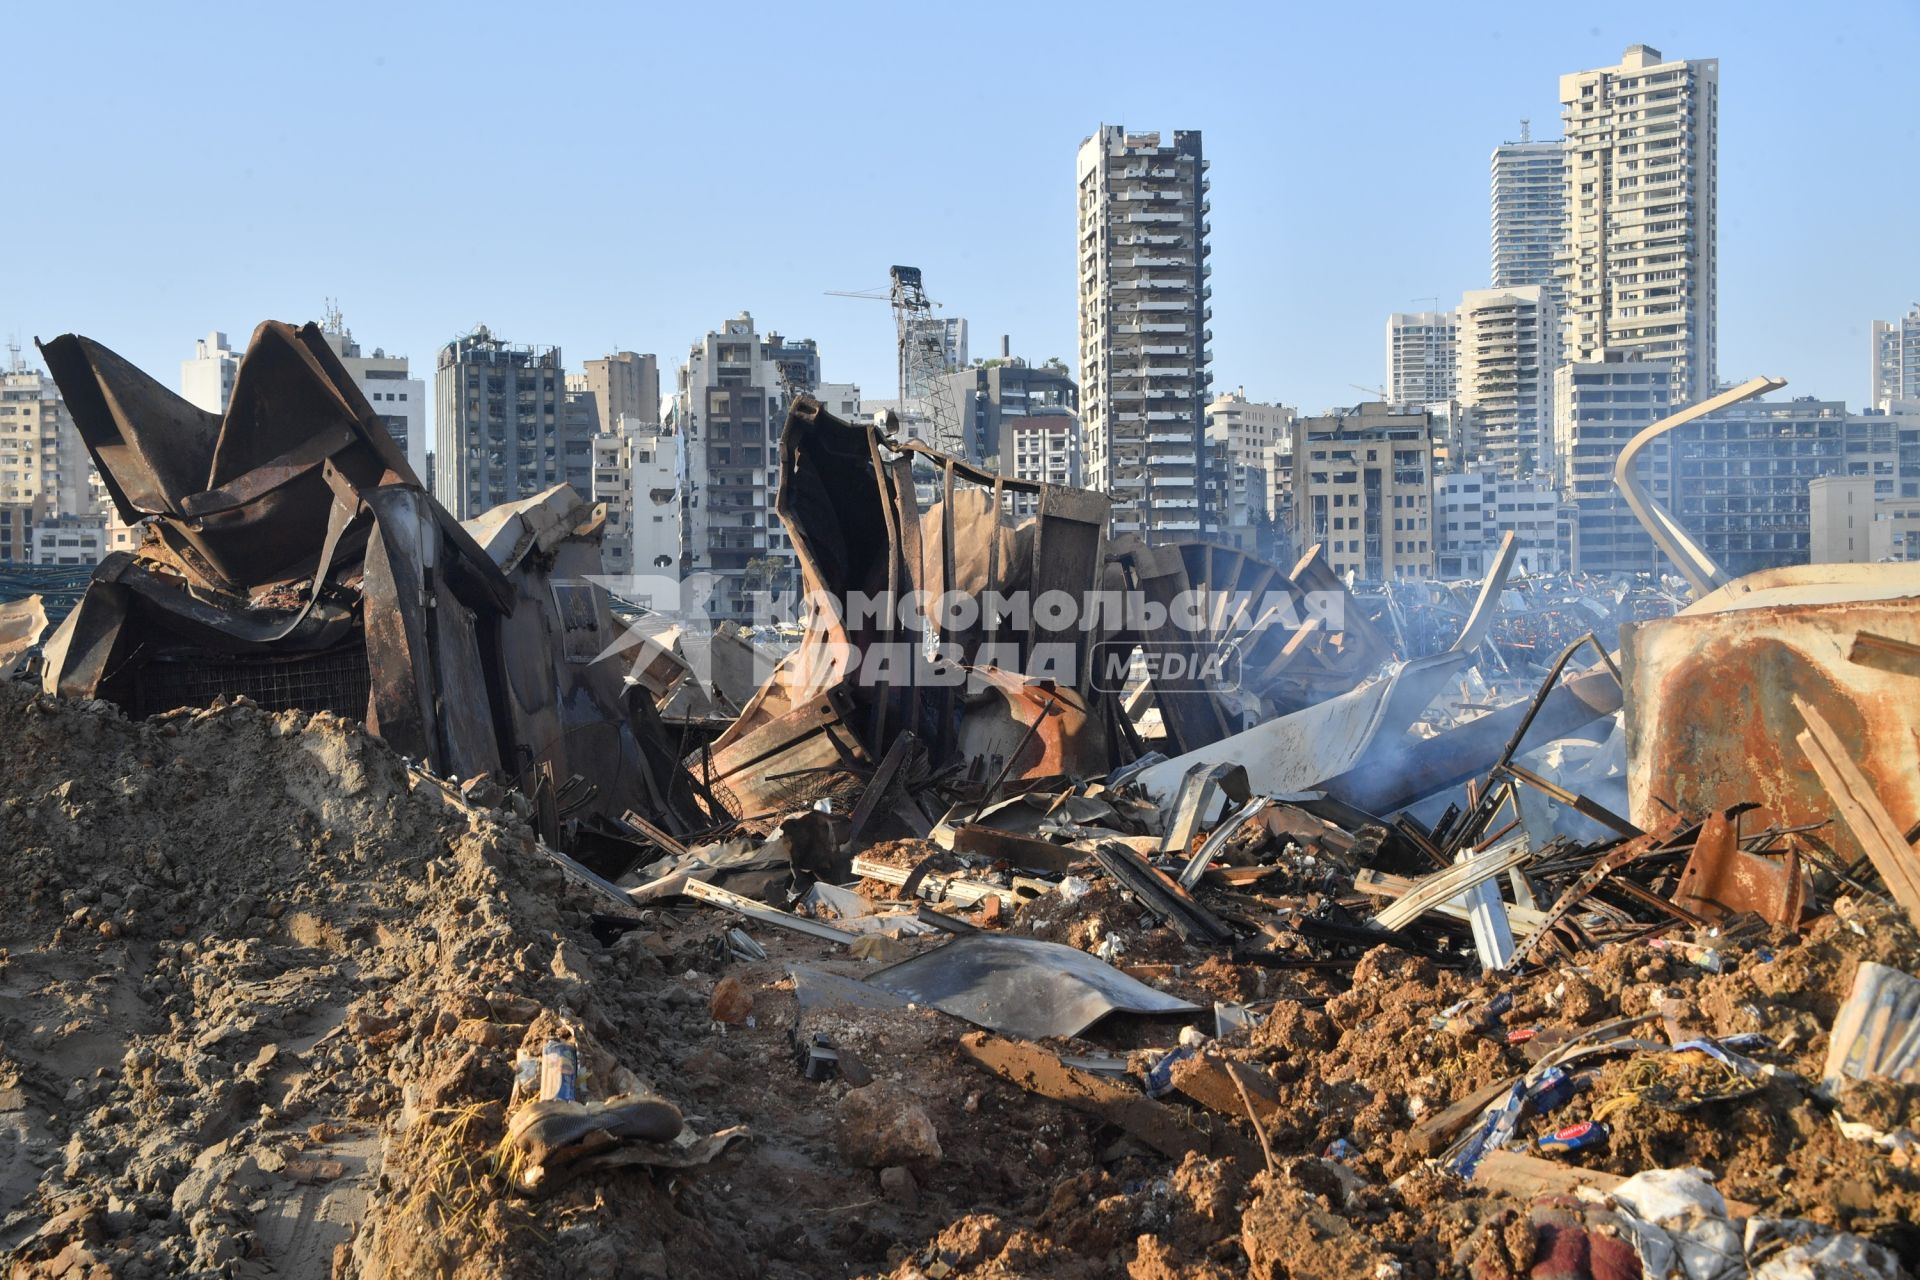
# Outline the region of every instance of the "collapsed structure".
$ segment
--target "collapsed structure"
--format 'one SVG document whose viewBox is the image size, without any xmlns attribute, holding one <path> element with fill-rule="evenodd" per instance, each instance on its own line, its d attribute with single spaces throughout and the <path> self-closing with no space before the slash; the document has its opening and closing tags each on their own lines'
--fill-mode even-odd
<svg viewBox="0 0 1920 1280">
<path fill-rule="evenodd" d="M 598 575 L 601 514 L 564 484 L 461 525 L 427 491 L 316 327 L 265 322 L 252 337 L 224 417 L 197 409 L 95 342 L 70 334 L 41 347 L 121 518 L 148 531 L 140 549 L 107 556 L 84 599 L 48 643 L 43 681 L 50 692 L 112 700 L 137 717 L 242 694 L 268 707 L 334 712 L 358 718 L 397 751 L 445 777 L 489 776 L 525 792 L 587 843 L 622 837 L 621 814 L 636 809 L 681 831 L 690 797 L 676 782 L 649 704 L 629 696 L 617 667 L 596 662 L 616 636 Z"/>
<path fill-rule="evenodd" d="M 42 348 L 123 517 L 148 520 L 146 543 L 103 564 L 81 604 L 41 646 L 42 697 L 0 707 L 70 778 L 12 775 L 27 902 L 0 941 L 48 972 L 89 946 L 141 979 L 154 1030 L 63 1105 L 50 1074 L 0 1056 L 0 1113 L 22 1111 L 22 1152 L 70 1151 L 35 1181 L 0 1181 L 0 1241 L 24 1276 L 102 1266 L 294 1269 L 285 1221 L 325 1222 L 336 1274 L 639 1272 L 1144 1275 L 1887 1276 L 1920 1262 L 1920 892 L 1919 575 L 1901 565 L 1806 567 L 1729 580 L 1629 478 L 1637 449 L 1757 382 L 1649 428 L 1619 460 L 1622 488 L 1693 593 L 1510 581 L 1511 541 L 1478 587 L 1351 593 L 1314 549 L 1289 569 L 1219 547 L 1110 538 L 1101 494 L 1005 478 L 798 400 L 781 435 L 778 504 L 807 588 L 798 647 L 765 661 L 738 630 L 647 617 L 637 658 L 598 576 L 598 513 L 564 486 L 459 524 L 425 492 L 311 327 L 257 330 L 224 420 L 187 407 L 95 343 L 69 336 Z M 198 751 L 256 756 L 272 859 L 294 898 L 246 878 L 255 861 L 199 854 L 242 910 L 186 902 L 194 870 L 163 847 L 108 838 L 98 874 L 52 852 L 59 822 L 122 805 L 105 778 L 151 788 L 165 826 L 192 821 Z M 175 1078 L 221 1079 L 220 1054 L 267 1104 L 259 1121 L 192 1111 L 190 1193 L 157 1191 L 173 1110 L 144 1103 Z M 289 1006 L 188 1035 L 263 954 L 308 985 Z M 6 659 L 27 650 L 45 621 L 26 608 L 5 617 Z M 84 1156 L 90 1133 L 147 1153 L 121 1170 Z M 55 1054 L 55 1004 L 18 1021 Z"/>
</svg>

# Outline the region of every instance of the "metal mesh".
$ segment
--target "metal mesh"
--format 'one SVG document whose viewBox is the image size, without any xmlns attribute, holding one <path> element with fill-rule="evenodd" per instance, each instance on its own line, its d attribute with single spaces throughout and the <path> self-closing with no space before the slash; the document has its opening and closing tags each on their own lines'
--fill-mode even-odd
<svg viewBox="0 0 1920 1280">
<path fill-rule="evenodd" d="M 329 711 L 359 719 L 365 717 L 370 691 L 370 678 L 364 640 L 358 637 L 324 652 L 287 657 L 245 656 L 206 653 L 156 658 L 142 667 L 134 679 L 133 714 L 141 718 L 182 706 L 207 706 L 219 695 L 244 695 L 269 710 Z"/>
</svg>

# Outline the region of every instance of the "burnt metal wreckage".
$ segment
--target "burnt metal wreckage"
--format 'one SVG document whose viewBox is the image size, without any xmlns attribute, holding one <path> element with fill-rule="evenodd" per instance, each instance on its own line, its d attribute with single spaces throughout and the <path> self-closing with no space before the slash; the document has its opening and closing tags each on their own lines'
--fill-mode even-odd
<svg viewBox="0 0 1920 1280">
<path fill-rule="evenodd" d="M 332 712 L 358 719 L 400 753 L 443 778 L 490 778 L 526 793 L 547 838 L 591 854 L 614 853 L 632 837 L 620 816 L 633 809 L 681 832 L 702 820 L 687 779 L 666 749 L 651 703 L 631 693 L 618 666 L 593 661 L 615 636 L 604 590 L 597 585 L 602 514 L 564 485 L 461 524 L 427 490 L 317 328 L 266 322 L 254 332 L 223 416 L 192 406 L 98 343 L 68 334 L 40 346 L 120 518 L 146 530 L 140 546 L 106 556 L 78 606 L 46 641 L 41 679 L 48 692 L 114 701 L 136 718 L 240 695 L 268 708 Z"/>
<path fill-rule="evenodd" d="M 65 336 L 42 348 L 122 518 L 147 530 L 141 547 L 103 562 L 80 604 L 43 644 L 40 678 L 49 692 L 110 700 L 139 717 L 228 696 L 355 717 L 447 787 L 491 781 L 522 796 L 551 858 L 599 897 L 610 932 L 634 929 L 644 912 L 677 901 L 892 965 L 865 979 L 795 967 L 799 1004 L 885 1008 L 913 998 L 980 1026 L 965 1054 L 984 1068 L 1103 1116 L 1161 1152 L 1248 1148 L 1238 1129 L 1199 1130 L 1168 1113 L 1167 1090 L 1255 1126 L 1272 1103 L 1260 1073 L 1211 1049 L 1174 1060 L 1144 1097 L 1099 1061 L 1016 1041 L 1079 1036 L 1101 1018 L 1196 1011 L 1150 986 L 1155 965 L 1129 964 L 1127 928 L 1098 930 L 1081 951 L 1003 933 L 1020 911 L 1074 907 L 1097 889 L 1198 963 L 1342 974 L 1382 945 L 1449 967 L 1498 974 L 1629 941 L 1675 946 L 1709 963 L 1718 942 L 1807 927 L 1844 895 L 1890 901 L 1920 926 L 1920 566 L 1805 566 L 1730 579 L 1634 479 L 1646 444 L 1708 411 L 1781 384 L 1760 378 L 1647 428 L 1618 459 L 1619 488 L 1698 597 L 1664 617 L 1635 613 L 1600 635 L 1557 636 L 1558 656 L 1518 671 L 1490 642 L 1516 560 L 1510 534 L 1476 593 L 1454 588 L 1441 612 L 1454 634 L 1416 652 L 1399 621 L 1376 625 L 1314 547 L 1289 569 L 1226 547 L 1109 536 L 1104 494 L 1007 477 L 796 398 L 779 437 L 777 504 L 809 603 L 800 642 L 756 680 L 754 641 L 722 627 L 700 673 L 681 620 L 656 618 L 634 662 L 599 574 L 604 513 L 564 485 L 461 524 L 427 493 L 315 328 L 268 323 L 255 332 L 224 417 L 199 412 L 94 342 Z M 1416 1138 L 1465 1174 L 1516 1168 L 1498 1140 L 1515 1104 L 1505 1092 L 1465 1100 L 1423 1123 Z M 1222 1004 L 1214 1010 L 1222 1044 L 1261 1011 Z M 25 608 L 0 633 L 15 658 L 37 624 Z M 835 1046 L 813 1036 L 806 1070 L 831 1073 Z M 737 927 L 728 952 L 767 954 Z"/>
</svg>

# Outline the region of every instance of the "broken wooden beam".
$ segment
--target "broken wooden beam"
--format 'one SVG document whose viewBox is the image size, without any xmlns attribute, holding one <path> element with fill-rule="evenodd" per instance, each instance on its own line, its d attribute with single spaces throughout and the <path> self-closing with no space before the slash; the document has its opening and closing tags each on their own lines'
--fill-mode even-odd
<svg viewBox="0 0 1920 1280">
<path fill-rule="evenodd" d="M 1573 1195 L 1582 1187 L 1589 1187 L 1606 1194 L 1627 1180 L 1621 1175 L 1502 1149 L 1487 1151 L 1481 1159 L 1472 1180 L 1475 1184 L 1524 1199 L 1550 1194 Z M 1759 1214 L 1760 1207 L 1724 1196 L 1730 1218 L 1744 1218 Z"/>
<path fill-rule="evenodd" d="M 1521 1077 L 1513 1076 L 1489 1084 L 1462 1097 L 1420 1123 L 1410 1132 L 1410 1144 L 1416 1153 L 1426 1156 L 1436 1156 L 1494 1101 L 1506 1095 Z"/>
<path fill-rule="evenodd" d="M 1210 1130 L 1197 1127 L 1186 1114 L 1148 1098 L 1133 1085 L 1069 1066 L 1041 1046 L 976 1031 L 961 1036 L 958 1045 L 961 1056 L 1028 1092 L 1050 1099 L 1121 1129 L 1161 1154 L 1177 1160 L 1191 1151 L 1214 1157 L 1231 1155 L 1249 1164 L 1259 1159 L 1259 1147 L 1236 1126 L 1223 1125 Z"/>
<path fill-rule="evenodd" d="M 1846 750 L 1837 734 L 1811 703 L 1796 695 L 1792 701 L 1807 726 L 1795 739 L 1825 785 L 1837 810 L 1860 842 L 1895 902 L 1902 907 L 1916 926 L 1920 926 L 1920 860 L 1868 780 Z"/>
<path fill-rule="evenodd" d="M 1208 1109 L 1236 1119 L 1245 1118 L 1250 1108 L 1257 1123 L 1269 1131 L 1280 1116 L 1282 1103 L 1270 1078 L 1247 1064 L 1236 1061 L 1214 1051 L 1201 1051 L 1174 1063 L 1170 1073 L 1171 1081 L 1177 1091 Z M 1243 1101 L 1236 1080 L 1245 1088 L 1247 1098 Z"/>
</svg>

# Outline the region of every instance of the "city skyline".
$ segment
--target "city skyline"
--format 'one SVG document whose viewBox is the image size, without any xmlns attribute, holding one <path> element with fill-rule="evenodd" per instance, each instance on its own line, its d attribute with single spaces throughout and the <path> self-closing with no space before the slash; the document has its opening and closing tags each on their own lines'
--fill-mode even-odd
<svg viewBox="0 0 1920 1280">
<path fill-rule="evenodd" d="M 1870 163 L 1887 145 L 1867 122 L 1893 120 L 1901 37 L 1920 31 L 1910 5 L 1856 5 L 1861 23 L 1822 24 L 1819 41 L 1795 41 L 1796 19 L 1760 20 L 1753 7 L 1705 6 L 1678 16 L 1622 5 L 1604 25 L 1531 15 L 1523 32 L 1476 15 L 1409 19 L 1385 36 L 1336 15 L 1223 14 L 1221 32 L 1309 37 L 1302 48 L 1351 42 L 1366 58 L 1289 57 L 1283 95 L 1248 101 L 1259 40 L 1226 41 L 1195 83 L 1087 72 L 1032 86 L 1017 110 L 975 85 L 992 54 L 993 9 L 942 52 L 959 96 L 987 117 L 954 146 L 977 140 L 991 160 L 988 183 L 929 178 L 921 133 L 850 96 L 788 98 L 781 136 L 805 139 L 766 181 L 716 177 L 673 87 L 687 71 L 672 68 L 625 101 L 594 73 L 639 35 L 630 18 L 612 18 L 618 38 L 588 46 L 533 31 L 515 53 L 552 59 L 550 129 L 537 146 L 560 157 L 652 147 L 646 182 L 616 181 L 624 199 L 586 203 L 535 184 L 471 183 L 442 151 L 533 106 L 532 89 L 508 87 L 483 122 L 444 112 L 456 84 L 496 80 L 497 48 L 463 31 L 428 50 L 418 16 L 382 14 L 383 41 L 368 44 L 354 21 L 309 32 L 317 67 L 264 83 L 248 56 L 286 32 L 284 17 L 249 14 L 191 48 L 137 11 L 95 47 L 101 73 L 138 83 L 177 54 L 148 114 L 110 119 L 27 65 L 25 90 L 68 108 L 69 126 L 104 130 L 119 172 L 42 145 L 61 201 L 14 202 L 0 220 L 17 252 L 0 328 L 27 340 L 75 330 L 100 338 L 166 380 L 198 335 L 223 328 L 238 342 L 262 318 L 317 319 L 325 298 L 337 297 L 359 339 L 425 365 L 448 340 L 482 322 L 511 342 L 561 346 L 571 364 L 626 348 L 676 364 L 712 315 L 747 309 L 784 333 L 818 340 L 828 376 L 879 398 L 895 393 L 891 318 L 881 306 L 826 295 L 877 286 L 892 261 L 920 265 L 944 315 L 967 318 L 981 353 L 1010 333 L 1015 354 L 1074 362 L 1073 151 L 1105 119 L 1145 129 L 1202 131 L 1212 163 L 1215 382 L 1315 411 L 1361 398 L 1351 384 L 1376 384 L 1381 317 L 1451 304 L 1466 289 L 1487 287 L 1487 158 L 1530 118 L 1534 138 L 1559 136 L 1558 77 L 1618 61 L 1629 42 L 1722 64 L 1719 368 L 1727 379 L 1768 371 L 1790 379 L 1789 393 L 1865 402 L 1869 323 L 1904 311 L 1920 287 L 1920 254 L 1899 223 L 1909 178 Z M 748 67 L 803 66 L 810 48 L 747 36 Z M 1447 91 L 1406 130 L 1407 89 L 1438 72 Z M 39 11 L 13 24 L 25 38 L 68 39 L 71 19 Z M 544 239 L 538 270 L 501 271 L 486 255 Z M 835 56 L 879 55 L 899 30 L 841 38 Z M 780 195 L 811 173 L 847 196 L 837 202 Z M 363 165 L 384 141 L 414 132 L 441 140 Z M 751 130 L 765 117 L 730 105 L 716 123 Z M 138 187 L 145 213 L 129 230 L 120 192 Z M 1067 18 L 1032 14 L 1022 32 L 1066 31 Z M 195 145 L 188 124 L 211 119 L 217 143 Z M 652 33 L 673 37 L 688 15 L 661 14 Z M 1117 16 L 1074 38 L 1110 43 Z M 323 103 L 239 112 L 236 101 Z M 1817 85 L 1814 103 L 1767 87 Z"/>
</svg>

